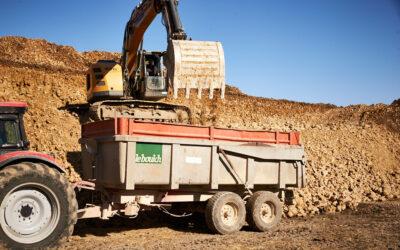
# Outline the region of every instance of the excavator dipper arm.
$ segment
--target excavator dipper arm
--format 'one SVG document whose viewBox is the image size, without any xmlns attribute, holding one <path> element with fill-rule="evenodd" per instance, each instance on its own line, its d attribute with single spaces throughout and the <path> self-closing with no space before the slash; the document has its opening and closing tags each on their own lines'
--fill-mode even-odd
<svg viewBox="0 0 400 250">
<path fill-rule="evenodd" d="M 163 19 L 168 35 L 168 40 L 172 39 L 177 40 L 186 40 L 187 35 L 184 32 L 177 7 L 177 0 L 145 0 L 133 10 L 130 18 L 125 27 L 124 40 L 122 54 L 122 68 L 128 70 L 130 77 L 133 73 L 135 66 L 140 44 L 142 42 L 145 32 L 158 14 L 162 12 Z"/>
<path fill-rule="evenodd" d="M 133 10 L 130 18 L 126 25 L 124 35 L 124 39 L 122 53 L 121 64 L 123 71 L 128 71 L 126 73 L 133 74 L 133 70 L 135 67 L 137 56 L 137 52 L 141 43 L 143 39 L 144 33 L 160 11 L 158 8 L 155 8 L 155 0 L 145 0 Z"/>
<path fill-rule="evenodd" d="M 221 89 L 221 97 L 224 98 L 225 80 L 225 63 L 223 51 L 221 43 L 217 42 L 189 41 L 186 40 L 187 36 L 182 25 L 177 7 L 178 0 L 145 0 L 133 10 L 130 18 L 126 25 L 124 39 L 121 63 L 124 79 L 124 84 L 130 84 L 129 79 L 134 78 L 135 69 L 138 67 L 137 62 L 138 53 L 145 32 L 158 14 L 162 12 L 164 24 L 167 32 L 168 47 L 164 57 L 164 61 L 173 90 L 175 99 L 179 88 L 185 88 L 187 98 L 191 88 L 198 89 L 198 95 L 200 98 L 202 89 L 210 89 L 210 99 L 213 95 L 213 89 Z"/>
</svg>

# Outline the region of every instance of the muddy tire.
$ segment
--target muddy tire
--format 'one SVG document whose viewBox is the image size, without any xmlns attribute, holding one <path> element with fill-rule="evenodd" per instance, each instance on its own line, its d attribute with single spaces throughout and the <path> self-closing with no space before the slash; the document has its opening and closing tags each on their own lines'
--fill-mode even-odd
<svg viewBox="0 0 400 250">
<path fill-rule="evenodd" d="M 205 215 L 206 223 L 209 229 L 215 233 L 224 234 L 232 234 L 239 231 L 242 227 L 245 221 L 246 211 L 244 203 L 240 196 L 234 193 L 228 192 L 219 192 L 209 199 L 205 211 Z"/>
<path fill-rule="evenodd" d="M 263 232 L 273 230 L 279 223 L 281 219 L 282 215 L 282 206 L 280 201 L 278 197 L 273 193 L 265 191 L 260 191 L 253 194 L 249 199 L 246 205 L 247 213 L 247 222 L 252 229 L 254 230 Z"/>
<path fill-rule="evenodd" d="M 14 165 L 10 165 L 0 171 L 0 246 L 13 249 L 36 249 L 56 246 L 60 244 L 64 241 L 72 234 L 74 226 L 77 220 L 77 202 L 75 197 L 75 193 L 67 179 L 61 175 L 58 171 L 43 164 L 39 163 L 24 162 Z"/>
</svg>

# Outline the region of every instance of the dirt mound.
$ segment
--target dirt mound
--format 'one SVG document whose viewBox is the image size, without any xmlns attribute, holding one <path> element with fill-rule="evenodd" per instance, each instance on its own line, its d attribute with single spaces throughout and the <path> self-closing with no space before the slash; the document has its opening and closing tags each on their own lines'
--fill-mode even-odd
<svg viewBox="0 0 400 250">
<path fill-rule="evenodd" d="M 212 125 L 222 127 L 289 131 L 296 130 L 302 132 L 302 142 L 307 153 L 307 188 L 295 191 L 295 205 L 285 208 L 288 216 L 303 216 L 307 214 L 341 211 L 347 208 L 354 208 L 359 202 L 390 199 L 400 196 L 400 110 L 399 99 L 390 105 L 379 104 L 375 105 L 354 105 L 346 107 L 338 107 L 328 104 L 313 104 L 248 96 L 236 88 L 228 86 L 225 101 L 218 98 L 210 100 L 204 91 L 202 98 L 198 100 L 194 91 L 189 101 L 181 93 L 176 101 L 169 96 L 166 101 L 187 105 L 192 111 L 192 116 L 194 124 Z M 32 150 L 51 152 L 67 167 L 69 181 L 79 180 L 79 150 L 80 125 L 78 116 L 61 109 L 67 103 L 85 102 L 85 72 L 87 65 L 100 59 L 111 59 L 118 60 L 120 54 L 96 51 L 80 53 L 71 47 L 55 45 L 44 40 L 30 39 L 18 37 L 2 37 L 0 41 L 0 83 L 1 89 L 0 100 L 13 100 L 26 101 L 29 106 L 25 121 L 28 136 L 31 142 Z"/>
<path fill-rule="evenodd" d="M 92 63 L 96 62 L 99 60 L 113 60 L 117 62 L 121 61 L 120 60 L 120 56 L 122 56 L 118 53 L 113 53 L 101 51 L 88 51 L 90 52 L 85 52 L 81 53 L 86 62 L 85 66 L 85 70 L 87 70 L 87 66 Z"/>
<path fill-rule="evenodd" d="M 86 71 L 89 64 L 95 62 L 100 59 L 107 59 L 114 60 L 119 58 L 119 53 L 113 53 L 95 51 L 80 53 L 70 46 L 63 46 L 50 43 L 43 39 L 30 39 L 22 37 L 16 37 L 8 36 L 0 38 L 0 63 L 5 64 L 24 66 L 31 68 L 41 68 L 53 70 L 65 70 L 69 71 L 82 72 Z"/>
<path fill-rule="evenodd" d="M 400 108 L 392 105 L 354 105 L 346 107 L 338 107 L 328 104 L 310 104 L 241 95 L 226 95 L 226 100 L 208 101 L 206 92 L 201 100 L 196 99 L 196 94 L 192 93 L 192 97 L 188 100 L 181 95 L 177 100 L 167 99 L 171 102 L 182 103 L 190 107 L 195 123 L 222 127 L 243 128 L 288 131 L 296 130 L 301 132 L 302 142 L 307 153 L 307 188 L 295 192 L 295 205 L 285 208 L 288 216 L 302 216 L 309 214 L 343 211 L 348 208 L 354 209 L 359 202 L 383 200 L 400 197 L 400 127 L 398 117 L 400 113 Z"/>
</svg>

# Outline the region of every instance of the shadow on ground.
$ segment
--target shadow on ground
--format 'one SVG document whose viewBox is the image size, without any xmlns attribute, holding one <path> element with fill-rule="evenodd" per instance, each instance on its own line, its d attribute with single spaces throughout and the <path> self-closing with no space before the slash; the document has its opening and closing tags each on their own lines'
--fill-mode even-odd
<svg viewBox="0 0 400 250">
<path fill-rule="evenodd" d="M 128 218 L 116 216 L 108 220 L 94 219 L 79 220 L 75 227 L 74 234 L 75 235 L 82 237 L 89 235 L 102 236 L 106 236 L 110 234 L 138 229 L 145 229 L 165 227 L 178 231 L 205 234 L 209 234 L 210 232 L 205 224 L 204 214 L 200 213 L 195 213 L 189 217 L 177 218 L 166 215 L 161 212 L 156 210 L 141 212 L 137 218 Z"/>
</svg>

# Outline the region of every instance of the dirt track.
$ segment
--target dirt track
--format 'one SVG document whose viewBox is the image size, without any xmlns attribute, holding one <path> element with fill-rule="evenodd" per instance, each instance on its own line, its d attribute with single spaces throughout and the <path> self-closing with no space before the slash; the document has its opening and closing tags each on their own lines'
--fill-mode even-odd
<svg viewBox="0 0 400 250">
<path fill-rule="evenodd" d="M 328 214 L 302 218 L 283 219 L 276 231 L 265 233 L 252 232 L 246 225 L 238 234 L 225 236 L 209 234 L 200 218 L 193 223 L 189 220 L 175 219 L 169 220 L 164 216 L 141 218 L 131 221 L 119 219 L 107 222 L 79 222 L 72 237 L 63 249 L 140 249 L 144 248 L 159 249 L 178 249 L 182 248 L 197 249 L 209 248 L 214 249 L 255 249 L 278 248 L 302 248 L 328 249 L 353 248 L 364 249 L 368 248 L 385 249 L 400 249 L 400 200 L 383 202 L 360 204 L 357 211 L 347 210 L 340 214 Z"/>
</svg>

